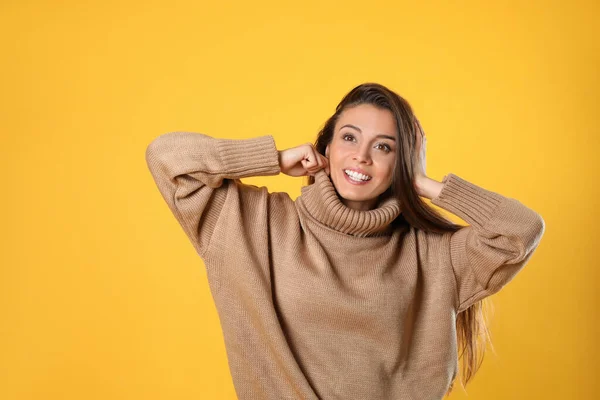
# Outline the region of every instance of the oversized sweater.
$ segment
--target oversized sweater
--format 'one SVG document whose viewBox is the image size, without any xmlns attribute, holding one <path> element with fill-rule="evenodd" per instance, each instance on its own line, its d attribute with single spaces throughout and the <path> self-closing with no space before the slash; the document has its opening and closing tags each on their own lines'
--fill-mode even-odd
<svg viewBox="0 0 600 400">
<path fill-rule="evenodd" d="M 280 174 L 275 138 L 269 135 L 246 139 L 219 139 L 192 132 L 173 132 L 159 135 L 146 147 L 146 161 L 159 191 L 205 265 L 210 288 L 218 312 L 234 387 L 239 399 L 441 399 L 458 371 L 456 325 L 456 315 L 476 302 L 499 291 L 524 267 L 538 246 L 546 226 L 541 216 L 516 200 L 485 189 L 450 173 L 444 178 L 442 191 L 431 202 L 469 223 L 458 231 L 441 234 L 424 232 L 407 224 L 390 224 L 402 220 L 400 201 L 389 198 L 367 212 L 348 208 L 341 201 L 328 175 L 322 170 L 315 175 L 315 183 L 302 187 L 300 196 L 294 201 L 286 192 L 269 192 L 267 188 L 241 183 L 240 178 Z"/>
</svg>

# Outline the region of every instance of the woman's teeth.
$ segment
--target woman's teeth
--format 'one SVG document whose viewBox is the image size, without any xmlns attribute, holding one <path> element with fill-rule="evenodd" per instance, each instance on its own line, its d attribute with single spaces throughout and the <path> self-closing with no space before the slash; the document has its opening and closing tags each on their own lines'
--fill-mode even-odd
<svg viewBox="0 0 600 400">
<path fill-rule="evenodd" d="M 344 170 L 345 173 L 352 179 L 356 181 L 367 181 L 371 179 L 372 179 L 372 177 L 362 174 L 349 170 Z"/>
</svg>

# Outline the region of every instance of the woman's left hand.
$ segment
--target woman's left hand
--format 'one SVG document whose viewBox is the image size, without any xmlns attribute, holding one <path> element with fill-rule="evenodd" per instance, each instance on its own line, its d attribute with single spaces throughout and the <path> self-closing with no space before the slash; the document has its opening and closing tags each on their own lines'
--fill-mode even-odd
<svg viewBox="0 0 600 400">
<path fill-rule="evenodd" d="M 419 188 L 419 184 L 426 179 L 426 148 L 427 140 L 423 129 L 419 121 L 415 118 L 416 141 L 417 161 L 415 168 L 415 183 Z"/>
<path fill-rule="evenodd" d="M 437 197 L 440 193 L 444 185 L 430 178 L 426 174 L 426 148 L 427 140 L 423 129 L 419 121 L 415 117 L 416 143 L 417 160 L 415 167 L 415 177 L 414 184 L 418 195 L 430 199 Z"/>
</svg>

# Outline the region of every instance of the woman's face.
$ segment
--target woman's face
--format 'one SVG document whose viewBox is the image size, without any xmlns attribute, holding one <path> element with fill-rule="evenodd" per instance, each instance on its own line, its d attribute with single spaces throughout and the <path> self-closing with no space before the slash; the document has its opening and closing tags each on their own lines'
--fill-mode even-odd
<svg viewBox="0 0 600 400">
<path fill-rule="evenodd" d="M 346 109 L 341 113 L 335 126 L 332 140 L 326 148 L 326 155 L 329 161 L 331 179 L 344 204 L 351 208 L 359 210 L 369 210 L 375 207 L 379 196 L 389 188 L 392 182 L 392 175 L 395 164 L 396 148 L 398 137 L 396 122 L 392 112 L 386 109 L 381 109 L 369 104 L 363 104 Z"/>
</svg>

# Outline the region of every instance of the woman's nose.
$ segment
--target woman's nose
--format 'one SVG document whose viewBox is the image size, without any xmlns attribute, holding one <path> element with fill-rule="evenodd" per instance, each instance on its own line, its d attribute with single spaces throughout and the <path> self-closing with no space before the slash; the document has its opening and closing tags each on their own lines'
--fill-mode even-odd
<svg viewBox="0 0 600 400">
<path fill-rule="evenodd" d="M 360 162 L 370 163 L 371 162 L 371 158 L 370 153 L 368 148 L 359 148 L 354 155 L 353 159 L 354 159 Z"/>
</svg>

